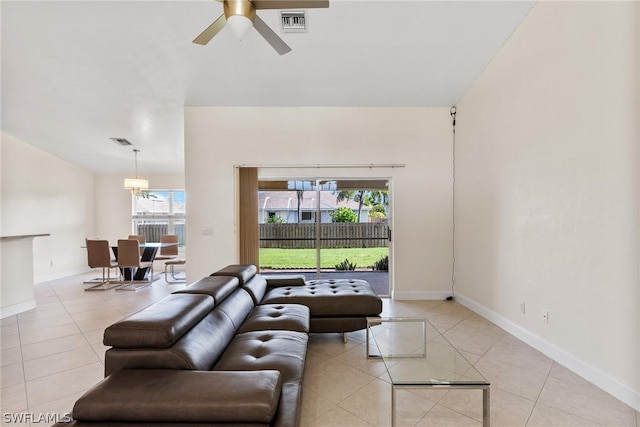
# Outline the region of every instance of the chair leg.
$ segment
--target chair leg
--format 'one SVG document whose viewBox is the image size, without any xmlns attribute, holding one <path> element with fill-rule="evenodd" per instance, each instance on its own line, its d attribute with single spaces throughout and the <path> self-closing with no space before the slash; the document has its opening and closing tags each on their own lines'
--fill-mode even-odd
<svg viewBox="0 0 640 427">
<path fill-rule="evenodd" d="M 119 286 L 119 283 L 114 283 L 111 281 L 110 274 L 111 267 L 102 267 L 102 275 L 101 282 L 98 283 L 85 289 L 85 291 L 102 290 L 108 290 L 113 288 Z M 106 279 L 105 276 L 105 269 L 106 271 Z"/>
<path fill-rule="evenodd" d="M 164 277 L 167 284 L 175 284 L 186 283 L 186 277 L 183 281 L 183 279 L 177 279 L 175 276 L 175 266 L 172 264 L 165 263 Z M 170 275 L 174 280 L 169 280 L 168 276 Z"/>
</svg>

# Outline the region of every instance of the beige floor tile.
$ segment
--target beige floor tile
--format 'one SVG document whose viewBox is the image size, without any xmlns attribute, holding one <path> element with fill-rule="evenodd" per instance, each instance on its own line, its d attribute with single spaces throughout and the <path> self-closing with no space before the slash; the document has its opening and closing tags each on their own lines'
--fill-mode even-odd
<svg viewBox="0 0 640 427">
<path fill-rule="evenodd" d="M 21 324 L 28 322 L 31 322 L 44 319 L 48 319 L 56 317 L 64 316 L 69 314 L 64 307 L 46 308 L 42 308 L 38 307 L 38 308 L 19 314 L 18 315 L 18 322 Z"/>
<path fill-rule="evenodd" d="M 376 426 L 386 426 L 390 425 L 391 409 L 391 385 L 385 382 L 376 379 L 351 395 L 337 405 L 370 424 Z M 414 395 L 414 399 L 421 399 Z M 428 409 L 423 412 L 424 415 Z"/>
<path fill-rule="evenodd" d="M 57 326 L 62 326 L 76 323 L 74 321 L 68 313 L 61 314 L 63 315 L 48 318 L 40 319 L 35 319 L 27 321 L 21 320 L 19 322 L 20 335 L 35 333 L 44 329 L 48 329 Z"/>
<path fill-rule="evenodd" d="M 46 295 L 41 295 L 42 293 L 41 291 L 35 290 L 34 293 L 37 300 L 37 306 L 40 310 L 43 306 L 52 307 L 56 306 L 61 307 L 61 304 L 59 299 L 51 289 L 46 291 Z"/>
<path fill-rule="evenodd" d="M 26 345 L 66 336 L 73 335 L 80 333 L 79 329 L 75 323 L 68 324 L 35 330 L 27 333 L 21 333 L 20 336 L 22 345 Z"/>
<path fill-rule="evenodd" d="M 20 347 L 20 338 L 19 334 L 14 334 L 16 335 L 10 335 L 1 337 L 0 340 L 0 347 L 3 349 L 9 349 L 13 348 Z"/>
<path fill-rule="evenodd" d="M 425 312 L 432 310 L 444 303 L 443 301 L 426 300 L 424 301 L 393 301 L 388 298 L 383 298 L 383 312 L 381 313 L 381 317 L 424 317 Z"/>
<path fill-rule="evenodd" d="M 81 391 L 85 391 L 96 384 L 103 378 L 104 367 L 100 361 L 92 364 L 72 369 L 56 374 L 36 379 L 26 383 L 27 394 L 29 405 L 35 407 L 61 399 L 66 396 L 75 395 Z M 60 410 L 67 410 L 65 408 Z"/>
<path fill-rule="evenodd" d="M 634 410 L 572 372 L 555 363 L 540 395 L 538 402 L 547 406 L 587 419 L 604 426 L 615 426 L 619 427 L 626 426 L 633 427 L 637 424 Z"/>
<path fill-rule="evenodd" d="M 493 360 L 497 363 L 503 363 L 525 370 L 536 372 L 545 375 L 549 374 L 553 365 L 553 360 L 519 340 L 508 334 L 504 334 L 502 338 L 486 353 L 485 357 Z"/>
<path fill-rule="evenodd" d="M 20 415 L 20 413 L 11 413 L 4 416 L 0 419 L 0 426 L 5 427 L 5 426 L 18 427 L 29 427 L 32 425 L 28 422 L 20 422 L 20 420 L 26 419 L 26 415 Z"/>
<path fill-rule="evenodd" d="M 345 410 L 339 407 L 335 406 L 324 413 L 308 424 L 304 424 L 300 427 L 372 427 L 370 424 Z"/>
<path fill-rule="evenodd" d="M 0 327 L 2 326 L 6 326 L 13 325 L 17 324 L 17 315 L 13 315 L 11 316 L 10 316 L 0 319 Z"/>
<path fill-rule="evenodd" d="M 505 332 L 496 326 L 485 321 L 479 321 L 477 316 L 473 315 L 463 320 L 444 333 L 446 339 L 459 350 L 478 355 L 484 355 L 503 336 Z"/>
<path fill-rule="evenodd" d="M 59 373 L 75 368 L 101 361 L 91 346 L 84 347 L 31 360 L 24 363 L 25 380 L 30 381 L 39 378 Z"/>
<path fill-rule="evenodd" d="M 483 394 L 482 390 L 452 389 L 437 403 L 440 405 L 477 421 L 482 421 L 483 413 Z"/>
<path fill-rule="evenodd" d="M 491 425 L 495 427 L 511 427 L 526 426 L 529 418 L 534 408 L 535 402 L 496 388 L 491 390 L 490 395 L 490 407 Z"/>
<path fill-rule="evenodd" d="M 335 360 L 353 367 L 374 377 L 378 377 L 387 371 L 384 363 L 381 359 L 369 358 L 366 357 L 366 353 L 365 344 L 360 344 L 335 357 Z"/>
<path fill-rule="evenodd" d="M 302 395 L 301 419 L 300 421 L 302 425 L 309 425 L 314 420 L 334 406 L 336 405 L 311 390 L 305 388 Z"/>
<path fill-rule="evenodd" d="M 79 333 L 73 335 L 65 336 L 35 343 L 22 346 L 22 352 L 24 362 L 54 354 L 89 346 L 89 343 L 83 334 Z"/>
<path fill-rule="evenodd" d="M 113 316 L 118 316 L 122 318 L 122 314 L 116 308 L 109 305 L 99 305 L 94 304 L 92 310 L 77 312 L 71 314 L 71 316 L 75 322 L 79 322 L 91 320 L 98 318 L 103 318 Z"/>
<path fill-rule="evenodd" d="M 88 342 L 92 345 L 97 344 L 101 344 L 103 341 L 104 331 L 102 330 L 97 329 L 91 331 L 83 332 L 83 335 Z"/>
<path fill-rule="evenodd" d="M 25 385 L 23 382 L 12 386 L 2 387 L 0 396 L 1 398 L 0 406 L 2 414 L 26 411 L 28 408 Z"/>
<path fill-rule="evenodd" d="M 18 323 L 16 322 L 17 323 L 12 323 L 0 326 L 1 332 L 0 330 L 0 335 L 3 339 L 10 336 L 14 335 L 18 335 L 19 333 Z"/>
<path fill-rule="evenodd" d="M 550 407 L 541 403 L 536 403 L 526 427 L 586 427 L 597 426 L 601 427 L 603 426 L 592 421 L 563 411 L 562 410 Z"/>
<path fill-rule="evenodd" d="M 536 400 L 545 383 L 547 376 L 538 373 L 520 369 L 503 363 L 499 363 L 485 356 L 476 363 L 475 367 L 491 384 L 492 389 L 498 388 L 505 391 L 518 395 L 530 400 Z"/>
<path fill-rule="evenodd" d="M 104 345 L 100 343 L 96 343 L 98 344 L 92 344 L 91 346 L 94 351 L 103 364 L 105 363 L 105 353 L 110 347 Z"/>
<path fill-rule="evenodd" d="M 0 367 L 0 384 L 2 388 L 16 385 L 24 382 L 24 375 L 23 366 L 22 362 L 21 362 Z"/>
<path fill-rule="evenodd" d="M 471 315 L 470 311 L 459 304 L 454 302 L 446 302 L 425 313 L 425 317 L 440 333 L 444 333 Z"/>
<path fill-rule="evenodd" d="M 434 426 L 443 427 L 478 427 L 483 426 L 481 422 L 447 408 L 440 405 L 436 405 L 414 426 L 419 427 L 430 427 Z"/>
<path fill-rule="evenodd" d="M 375 377 L 364 373 L 350 366 L 341 363 L 333 362 L 335 363 L 328 362 L 312 366 L 305 370 L 305 387 L 313 391 L 333 403 L 338 403 L 375 379 Z"/>
<path fill-rule="evenodd" d="M 97 318 L 78 321 L 76 323 L 78 327 L 83 333 L 96 330 L 104 331 L 107 327 L 123 318 L 123 316 L 118 313 L 114 313 L 103 317 L 97 317 Z"/>
<path fill-rule="evenodd" d="M 11 364 L 22 363 L 22 353 L 20 347 L 13 347 L 6 349 L 2 348 L 0 351 L 0 366 L 10 365 Z"/>
</svg>

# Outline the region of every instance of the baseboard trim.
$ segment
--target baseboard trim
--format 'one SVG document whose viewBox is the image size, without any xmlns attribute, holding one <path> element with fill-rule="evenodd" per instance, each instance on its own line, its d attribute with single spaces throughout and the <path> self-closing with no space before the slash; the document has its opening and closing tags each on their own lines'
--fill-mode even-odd
<svg viewBox="0 0 640 427">
<path fill-rule="evenodd" d="M 392 300 L 437 300 L 439 299 L 444 300 L 452 294 L 445 292 L 432 292 L 418 291 L 402 292 L 392 291 L 391 296 Z"/>
<path fill-rule="evenodd" d="M 56 273 L 44 275 L 39 275 L 41 276 L 34 277 L 34 284 L 38 284 L 59 279 L 61 279 L 89 272 L 92 269 L 86 268 L 78 268 L 72 270 Z"/>
<path fill-rule="evenodd" d="M 567 368 L 575 373 L 636 410 L 640 412 L 640 391 L 636 391 L 618 381 L 561 348 L 534 334 L 492 310 L 456 292 L 456 300 L 463 305 L 480 315 Z"/>
<path fill-rule="evenodd" d="M 4 318 L 18 314 L 30 310 L 35 309 L 37 305 L 35 299 L 1 308 L 0 309 L 0 319 L 4 319 Z"/>
</svg>

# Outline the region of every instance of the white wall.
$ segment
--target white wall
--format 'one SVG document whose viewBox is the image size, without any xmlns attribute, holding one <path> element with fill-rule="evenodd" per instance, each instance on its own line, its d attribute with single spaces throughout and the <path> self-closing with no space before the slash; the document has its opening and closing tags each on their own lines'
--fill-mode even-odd
<svg viewBox="0 0 640 427">
<path fill-rule="evenodd" d="M 396 297 L 405 298 L 443 297 L 449 293 L 451 270 L 451 163 L 451 128 L 448 108 L 227 108 L 187 107 L 185 114 L 186 186 L 188 197 L 187 237 L 189 248 L 187 268 L 189 282 L 237 261 L 235 194 L 235 165 L 281 166 L 359 164 L 405 164 L 403 168 L 261 168 L 261 177 L 343 177 L 379 176 L 392 179 L 393 207 L 393 275 Z M 212 236 L 203 235 L 202 230 L 211 227 L 215 230 Z"/>
<path fill-rule="evenodd" d="M 640 410 L 639 241 L 639 62 L 638 57 L 640 2 L 539 2 L 458 105 L 456 204 L 456 287 L 459 299 L 629 404 Z M 542 322 L 542 309 L 550 310 L 549 324 Z M 519 313 L 521 303 L 526 302 L 526 314 Z"/>
<path fill-rule="evenodd" d="M 86 236 L 93 233 L 94 207 L 93 174 L 38 149 L 5 133 L 2 133 L 1 146 L 1 208 L 2 212 L 1 235 L 50 233 L 51 237 L 42 237 L 34 239 L 34 280 L 39 282 L 78 273 L 87 270 L 85 250 L 81 247 Z"/>
</svg>

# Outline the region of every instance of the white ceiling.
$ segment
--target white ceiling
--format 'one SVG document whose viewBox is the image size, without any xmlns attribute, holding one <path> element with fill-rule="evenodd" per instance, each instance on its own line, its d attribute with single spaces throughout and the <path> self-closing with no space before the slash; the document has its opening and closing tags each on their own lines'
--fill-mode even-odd
<svg viewBox="0 0 640 427">
<path fill-rule="evenodd" d="M 205 47 L 190 42 L 222 12 L 222 4 L 213 0 L 191 1 L 1 1 L 2 130 L 20 139 L 79 166 L 100 174 L 131 174 L 133 167 L 133 148 L 139 149 L 140 174 L 179 173 L 184 170 L 183 106 L 325 106 L 396 107 L 451 106 L 459 100 L 533 6 L 534 1 L 468 1 L 332 0 L 328 9 L 307 9 L 307 33 L 282 33 L 279 28 L 279 10 L 258 10 L 258 15 L 288 43 L 293 51 L 280 57 L 255 30 L 242 42 L 235 41 L 226 27 Z M 109 140 L 110 136 L 129 138 L 135 147 L 121 147 Z"/>
</svg>

